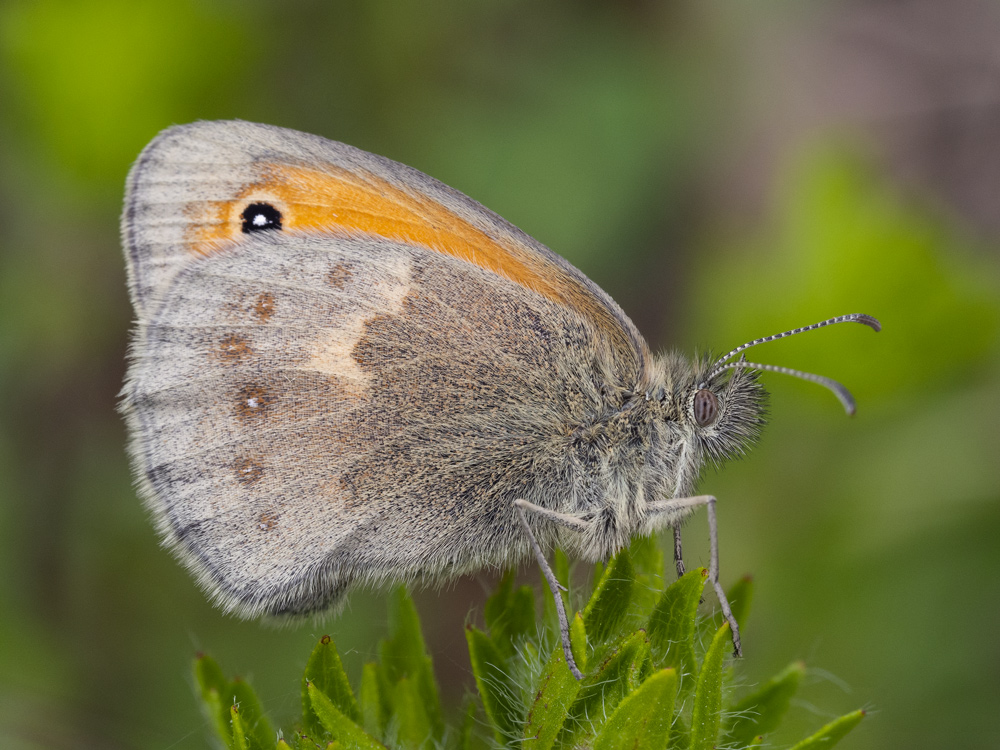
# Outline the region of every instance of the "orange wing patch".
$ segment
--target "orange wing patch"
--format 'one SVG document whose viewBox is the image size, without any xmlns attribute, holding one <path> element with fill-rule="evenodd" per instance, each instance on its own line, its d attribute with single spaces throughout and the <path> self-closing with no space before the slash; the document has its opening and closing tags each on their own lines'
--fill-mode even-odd
<svg viewBox="0 0 1000 750">
<path fill-rule="evenodd" d="M 299 166 L 268 164 L 261 167 L 265 178 L 249 185 L 232 200 L 211 202 L 193 207 L 190 216 L 193 220 L 186 239 L 190 253 L 209 255 L 223 243 L 238 240 L 242 235 L 242 212 L 248 204 L 259 202 L 271 203 L 281 212 L 283 230 L 362 232 L 416 245 L 464 260 L 533 290 L 551 300 L 570 307 L 591 307 L 580 299 L 582 290 L 565 289 L 565 279 L 552 276 L 552 271 L 518 257 L 513 252 L 436 201 L 407 192 L 370 173 L 354 172 L 327 164 L 323 171 Z"/>
</svg>

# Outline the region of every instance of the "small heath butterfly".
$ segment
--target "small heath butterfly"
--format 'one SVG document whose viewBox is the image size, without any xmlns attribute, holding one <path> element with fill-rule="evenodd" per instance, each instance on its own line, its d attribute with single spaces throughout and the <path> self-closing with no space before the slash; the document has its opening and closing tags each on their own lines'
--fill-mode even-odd
<svg viewBox="0 0 1000 750">
<path fill-rule="evenodd" d="M 165 130 L 146 147 L 129 173 L 122 225 L 130 293 L 136 317 L 122 402 L 139 489 L 163 538 L 219 606 L 242 617 L 312 614 L 337 606 L 353 586 L 417 580 L 438 581 L 482 568 L 513 566 L 534 551 L 556 596 L 569 664 L 575 672 L 558 585 L 541 550 L 556 543 L 584 560 L 607 559 L 637 535 L 673 528 L 678 569 L 682 570 L 678 525 L 694 508 L 707 505 L 711 538 L 710 575 L 739 652 L 739 632 L 719 582 L 715 497 L 693 494 L 701 467 L 742 453 L 759 433 L 766 394 L 757 378 L 763 370 L 795 375 L 828 386 L 853 413 L 853 401 L 844 387 L 826 378 L 736 358 L 750 346 L 834 323 L 854 321 L 880 330 L 870 315 L 846 315 L 741 345 L 716 361 L 653 354 L 635 326 L 609 296 L 565 260 L 470 198 L 407 166 L 316 136 L 260 124 L 234 121 L 197 123 Z"/>
</svg>

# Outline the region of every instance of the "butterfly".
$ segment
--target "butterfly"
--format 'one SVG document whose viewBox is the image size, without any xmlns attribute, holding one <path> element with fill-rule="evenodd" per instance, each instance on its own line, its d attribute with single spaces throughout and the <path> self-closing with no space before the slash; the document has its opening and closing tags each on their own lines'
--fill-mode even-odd
<svg viewBox="0 0 1000 750">
<path fill-rule="evenodd" d="M 569 648 L 565 612 L 542 548 L 556 544 L 586 560 L 607 559 L 636 536 L 673 528 L 680 572 L 680 521 L 703 504 L 709 509 L 712 580 L 740 651 L 738 628 L 719 582 L 715 497 L 694 494 L 701 467 L 745 452 L 760 431 L 766 394 L 757 376 L 775 369 L 829 386 L 852 411 L 848 391 L 830 379 L 735 358 L 751 345 L 835 323 L 856 322 L 880 329 L 870 315 L 847 315 L 744 344 L 716 361 L 653 354 L 635 326 L 609 296 L 568 262 L 475 201 L 412 168 L 318 136 L 244 121 L 196 122 L 163 131 L 144 149 L 129 173 L 122 225 L 129 289 L 136 316 L 121 404 L 130 436 L 129 449 L 138 487 L 163 539 L 220 607 L 243 617 L 305 615 L 335 608 L 353 586 L 446 579 L 486 567 L 506 568 L 535 553 L 552 587 L 561 619 L 567 662 L 579 677 Z"/>
</svg>

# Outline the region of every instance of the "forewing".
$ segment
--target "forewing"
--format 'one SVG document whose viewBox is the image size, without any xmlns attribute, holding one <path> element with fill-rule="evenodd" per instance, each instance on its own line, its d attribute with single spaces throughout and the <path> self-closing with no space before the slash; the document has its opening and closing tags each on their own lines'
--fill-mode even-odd
<svg viewBox="0 0 1000 750">
<path fill-rule="evenodd" d="M 284 231 L 363 233 L 422 247 L 468 262 L 510 280 L 590 319 L 596 335 L 606 337 L 614 355 L 641 375 L 649 365 L 647 345 L 617 303 L 570 264 L 508 222 L 461 193 L 409 167 L 328 139 L 276 127 L 239 121 L 219 121 L 179 126 L 163 132 L 146 148 L 130 172 L 122 229 L 128 258 L 130 287 L 140 319 L 156 305 L 168 280 L 193 257 L 209 255 L 243 237 L 243 210 L 258 201 L 274 204 L 282 213 Z"/>
</svg>

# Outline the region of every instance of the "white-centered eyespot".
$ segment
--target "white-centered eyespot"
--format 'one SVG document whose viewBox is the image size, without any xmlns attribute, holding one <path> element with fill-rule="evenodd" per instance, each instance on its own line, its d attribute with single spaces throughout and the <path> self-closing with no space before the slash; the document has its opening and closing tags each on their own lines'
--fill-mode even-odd
<svg viewBox="0 0 1000 750">
<path fill-rule="evenodd" d="M 248 233 L 266 230 L 280 230 L 282 226 L 282 216 L 280 211 L 269 203 L 257 202 L 247 206 L 241 214 L 243 233 Z"/>
</svg>

